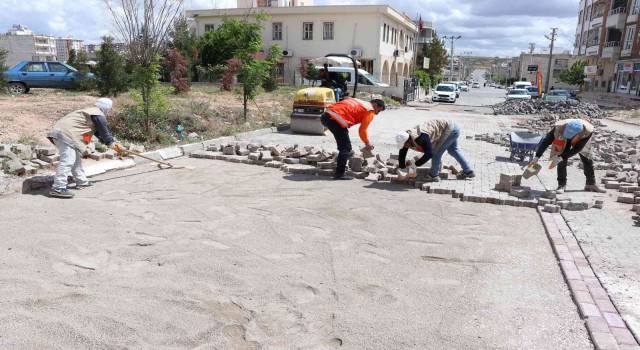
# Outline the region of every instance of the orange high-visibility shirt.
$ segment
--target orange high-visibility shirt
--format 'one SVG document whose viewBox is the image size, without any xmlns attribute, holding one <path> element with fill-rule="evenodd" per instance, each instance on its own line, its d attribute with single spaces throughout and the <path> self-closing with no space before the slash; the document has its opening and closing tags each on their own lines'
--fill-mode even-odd
<svg viewBox="0 0 640 350">
<path fill-rule="evenodd" d="M 375 111 L 373 105 L 369 102 L 354 98 L 348 98 L 327 107 L 326 113 L 330 116 L 344 128 L 348 128 L 356 124 L 360 124 L 359 135 L 362 141 L 369 144 L 367 129 L 375 115 Z"/>
</svg>

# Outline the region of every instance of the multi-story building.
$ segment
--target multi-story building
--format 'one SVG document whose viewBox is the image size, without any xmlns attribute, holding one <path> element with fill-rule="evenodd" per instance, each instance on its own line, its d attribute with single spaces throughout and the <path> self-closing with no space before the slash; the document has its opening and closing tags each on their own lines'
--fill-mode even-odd
<svg viewBox="0 0 640 350">
<path fill-rule="evenodd" d="M 83 40 L 75 39 L 72 37 L 60 37 L 56 39 L 56 49 L 58 60 L 64 62 L 68 61 L 70 51 L 73 50 L 77 53 L 76 54 L 84 50 Z"/>
<path fill-rule="evenodd" d="M 579 13 L 574 51 L 575 55 L 585 55 L 587 60 L 585 86 L 588 90 L 597 91 L 635 93 L 640 92 L 640 41 L 636 39 L 639 24 L 640 0 L 580 0 Z"/>
<path fill-rule="evenodd" d="M 551 73 L 548 83 L 548 88 L 575 90 L 580 86 L 572 86 L 559 80 L 559 75 L 562 70 L 569 67 L 585 57 L 582 57 L 573 55 L 568 51 L 560 49 L 559 48 L 556 55 L 556 48 L 551 58 L 551 70 L 549 70 L 549 54 L 548 50 L 541 49 L 539 53 L 523 53 L 518 57 L 517 62 L 512 62 L 512 66 L 516 67 L 515 71 L 515 79 L 519 81 L 530 81 L 535 85 L 537 85 L 536 77 L 537 71 L 541 72 L 543 77 L 542 82 L 543 90 L 545 87 L 547 73 Z M 531 66 L 531 71 L 528 70 Z"/>
<path fill-rule="evenodd" d="M 7 66 L 12 66 L 24 60 L 32 60 L 53 61 L 57 60 L 55 37 L 51 35 L 37 35 L 27 27 L 23 25 L 13 25 L 13 27 L 7 31 L 7 34 L 0 36 L 0 48 L 7 50 L 9 52 L 6 61 Z"/>
<path fill-rule="evenodd" d="M 262 35 L 264 44 L 269 47 L 278 43 L 283 51 L 283 57 L 279 69 L 286 83 L 295 84 L 301 82 L 298 71 L 301 59 L 324 56 L 329 53 L 342 53 L 351 55 L 361 63 L 361 67 L 371 73 L 385 83 L 395 86 L 400 85 L 409 76 L 414 64 L 414 47 L 418 26 L 411 18 L 386 5 L 365 5 L 309 6 L 314 2 L 307 0 L 237 0 L 238 8 L 232 9 L 198 10 L 187 11 L 187 16 L 193 18 L 197 37 L 203 35 L 206 31 L 216 29 L 222 22 L 224 16 L 243 18 L 251 11 L 258 9 L 271 17 L 264 24 Z"/>
</svg>

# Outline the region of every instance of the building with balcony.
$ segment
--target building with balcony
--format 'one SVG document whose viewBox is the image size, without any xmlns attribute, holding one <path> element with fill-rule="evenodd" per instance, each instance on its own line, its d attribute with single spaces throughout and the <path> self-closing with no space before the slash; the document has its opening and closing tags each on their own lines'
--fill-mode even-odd
<svg viewBox="0 0 640 350">
<path fill-rule="evenodd" d="M 414 65 L 414 59 L 416 36 L 426 43 L 431 37 L 430 22 L 423 22 L 423 30 L 418 37 L 418 24 L 406 15 L 399 12 L 387 5 L 358 5 L 312 6 L 312 1 L 306 0 L 237 0 L 238 8 L 230 9 L 193 10 L 187 11 L 187 16 L 193 19 L 196 35 L 201 36 L 208 30 L 214 30 L 222 23 L 224 15 L 243 20 L 248 14 L 258 11 L 267 13 L 270 17 L 263 25 L 262 37 L 265 48 L 278 44 L 283 51 L 283 56 L 278 69 L 284 82 L 288 84 L 299 84 L 301 80 L 298 71 L 302 59 L 324 56 L 329 53 L 341 53 L 351 55 L 361 63 L 361 67 L 385 83 L 395 86 L 400 86 L 404 80 L 409 77 Z"/>
<path fill-rule="evenodd" d="M 32 60 L 53 61 L 57 60 L 56 45 L 55 37 L 51 35 L 37 35 L 26 26 L 22 25 L 13 25 L 13 27 L 7 31 L 5 35 L 0 35 L 0 48 L 9 51 L 6 60 L 6 65 L 10 67 L 24 60 Z"/>
<path fill-rule="evenodd" d="M 71 37 L 60 37 L 56 39 L 56 51 L 59 61 L 67 62 L 69 58 L 69 54 L 73 49 L 77 53 L 84 51 L 84 40 L 75 39 Z"/>
<path fill-rule="evenodd" d="M 584 88 L 591 91 L 638 93 L 640 89 L 640 41 L 636 40 L 639 25 L 638 18 L 640 10 L 640 0 L 580 0 L 579 13 L 574 50 L 575 55 L 585 56 L 587 63 L 585 70 L 586 75 Z"/>
</svg>

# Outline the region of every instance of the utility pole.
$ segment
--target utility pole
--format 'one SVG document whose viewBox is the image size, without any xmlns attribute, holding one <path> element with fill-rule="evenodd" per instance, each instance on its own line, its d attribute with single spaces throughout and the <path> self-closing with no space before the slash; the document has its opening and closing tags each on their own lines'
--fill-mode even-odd
<svg viewBox="0 0 640 350">
<path fill-rule="evenodd" d="M 468 58 L 472 53 L 471 51 L 468 51 L 464 52 L 460 55 L 466 56 L 466 59 L 462 61 L 463 65 L 461 76 L 461 79 L 459 80 L 465 80 L 467 75 L 466 71 L 469 69 L 469 62 Z"/>
<path fill-rule="evenodd" d="M 450 68 L 449 81 L 453 81 L 452 77 L 453 75 L 453 67 L 454 47 L 454 42 L 462 37 L 460 35 L 456 37 L 455 36 L 451 36 L 447 37 L 448 36 L 443 36 L 444 39 L 447 39 L 451 41 L 450 60 Z"/>
<path fill-rule="evenodd" d="M 549 56 L 548 65 L 547 75 L 545 81 L 545 93 L 548 92 L 549 85 L 551 73 L 552 71 L 552 67 L 553 49 L 555 38 L 557 28 L 552 28 L 551 38 L 545 35 L 547 39 L 551 40 Z"/>
<path fill-rule="evenodd" d="M 530 61 L 530 66 L 532 63 L 532 56 L 535 49 L 535 43 L 529 43 L 529 47 Z"/>
</svg>

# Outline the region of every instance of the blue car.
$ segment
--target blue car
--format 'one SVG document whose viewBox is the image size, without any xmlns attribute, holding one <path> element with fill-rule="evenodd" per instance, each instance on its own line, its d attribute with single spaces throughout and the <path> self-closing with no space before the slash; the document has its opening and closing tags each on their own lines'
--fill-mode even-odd
<svg viewBox="0 0 640 350">
<path fill-rule="evenodd" d="M 30 88 L 57 88 L 68 89 L 73 87 L 76 81 L 85 77 L 79 73 L 78 70 L 62 62 L 48 61 L 24 61 L 19 63 L 7 71 L 2 73 L 7 77 L 9 93 L 20 94 L 29 92 Z M 87 77 L 93 76 L 90 72 Z"/>
</svg>

